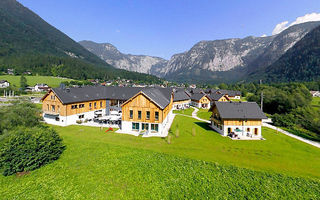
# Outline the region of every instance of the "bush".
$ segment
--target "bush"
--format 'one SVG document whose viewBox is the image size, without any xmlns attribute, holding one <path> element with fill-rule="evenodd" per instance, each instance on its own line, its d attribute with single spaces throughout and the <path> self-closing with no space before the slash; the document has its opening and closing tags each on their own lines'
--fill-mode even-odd
<svg viewBox="0 0 320 200">
<path fill-rule="evenodd" d="M 45 127 L 36 127 L 32 128 L 18 128 L 14 130 L 8 132 L 0 137 L 0 168 L 2 173 L 6 176 L 11 175 L 18 172 L 29 171 L 36 169 L 55 160 L 57 160 L 65 148 L 59 135 L 52 129 Z"/>
<path fill-rule="evenodd" d="M 274 125 L 284 127 L 291 127 L 295 125 L 296 124 L 296 120 L 294 115 L 290 114 L 282 114 L 284 115 L 278 114 L 274 114 L 272 117 L 272 118 Z"/>
</svg>

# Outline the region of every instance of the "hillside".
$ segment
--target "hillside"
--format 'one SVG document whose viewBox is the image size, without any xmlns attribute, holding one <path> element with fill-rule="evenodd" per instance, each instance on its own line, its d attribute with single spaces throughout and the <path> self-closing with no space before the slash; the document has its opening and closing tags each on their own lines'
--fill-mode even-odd
<svg viewBox="0 0 320 200">
<path fill-rule="evenodd" d="M 158 75 L 155 73 L 159 67 L 159 69 L 163 68 L 167 64 L 167 60 L 159 57 L 150 56 L 144 55 L 139 55 L 125 54 L 120 52 L 116 47 L 109 43 L 97 43 L 90 41 L 80 41 L 79 43 L 88 50 L 98 56 L 107 63 L 108 63 L 117 68 L 137 72 Z"/>
<path fill-rule="evenodd" d="M 318 80 L 320 77 L 320 26 L 319 26 L 310 32 L 290 49 L 278 60 L 270 66 L 250 75 L 252 79 L 260 77 L 270 82 L 298 81 L 307 81 Z"/>
<path fill-rule="evenodd" d="M 14 68 L 17 73 L 21 73 L 27 70 L 45 75 L 52 75 L 52 67 L 60 68 L 56 72 L 61 76 L 79 79 L 85 79 L 89 77 L 94 78 L 103 78 L 107 75 L 110 79 L 118 76 L 144 80 L 144 75 L 129 73 L 122 70 L 118 70 L 109 65 L 63 33 L 46 22 L 30 10 L 19 3 L 15 0 L 0 0 L 0 63 L 1 69 L 9 68 Z"/>
</svg>

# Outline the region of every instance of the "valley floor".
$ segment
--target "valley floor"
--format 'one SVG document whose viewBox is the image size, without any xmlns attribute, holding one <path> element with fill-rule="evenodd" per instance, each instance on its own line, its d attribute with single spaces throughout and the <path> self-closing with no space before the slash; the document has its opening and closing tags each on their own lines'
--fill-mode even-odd
<svg viewBox="0 0 320 200">
<path fill-rule="evenodd" d="M 253 199 L 314 199 L 320 196 L 320 150 L 314 147 L 267 128 L 263 128 L 264 141 L 235 141 L 222 137 L 217 133 L 211 130 L 206 123 L 188 117 L 177 115 L 173 123 L 171 132 L 175 133 L 178 128 L 180 133 L 179 137 L 172 136 L 171 145 L 167 143 L 168 138 L 145 138 L 113 133 L 105 133 L 105 128 L 102 132 L 99 128 L 82 126 L 54 127 L 62 137 L 67 148 L 59 160 L 52 163 L 21 177 L 12 176 L 6 177 L 0 176 L 0 193 L 4 199 L 123 199 L 202 199 L 206 198 Z M 192 136 L 192 127 L 196 128 L 196 135 Z"/>
</svg>

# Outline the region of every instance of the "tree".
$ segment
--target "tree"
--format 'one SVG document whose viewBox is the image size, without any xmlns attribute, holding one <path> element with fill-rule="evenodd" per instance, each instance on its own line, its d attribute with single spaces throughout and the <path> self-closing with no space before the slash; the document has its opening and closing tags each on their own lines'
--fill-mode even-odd
<svg viewBox="0 0 320 200">
<path fill-rule="evenodd" d="M 20 78 L 20 88 L 23 90 L 25 90 L 28 85 L 27 82 L 27 80 L 23 74 L 22 74 Z"/>
</svg>

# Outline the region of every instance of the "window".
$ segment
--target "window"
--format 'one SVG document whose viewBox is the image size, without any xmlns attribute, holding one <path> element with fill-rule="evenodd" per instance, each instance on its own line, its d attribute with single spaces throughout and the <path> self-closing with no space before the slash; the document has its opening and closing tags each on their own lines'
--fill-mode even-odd
<svg viewBox="0 0 320 200">
<path fill-rule="evenodd" d="M 141 111 L 138 111 L 138 119 L 141 119 Z"/>
<path fill-rule="evenodd" d="M 60 112 L 60 106 L 59 105 L 57 106 L 58 112 Z"/>
<path fill-rule="evenodd" d="M 84 117 L 84 113 L 83 115 L 79 115 L 79 119 L 83 119 Z"/>
<path fill-rule="evenodd" d="M 157 132 L 158 132 L 158 124 L 151 124 L 151 130 Z"/>
<path fill-rule="evenodd" d="M 92 103 L 89 103 L 89 109 L 92 109 Z"/>
<path fill-rule="evenodd" d="M 101 100 L 100 102 L 100 107 L 101 109 L 103 104 Z"/>
<path fill-rule="evenodd" d="M 139 123 L 132 123 L 132 130 L 139 130 Z"/>
<path fill-rule="evenodd" d="M 55 100 L 55 96 L 53 94 L 51 97 L 51 100 Z"/>
<path fill-rule="evenodd" d="M 47 103 L 47 109 L 49 112 L 49 105 Z"/>
<path fill-rule="evenodd" d="M 134 118 L 133 117 L 133 110 L 130 110 L 130 119 Z"/>
<path fill-rule="evenodd" d="M 250 132 L 250 128 L 247 128 L 247 132 Z"/>
<path fill-rule="evenodd" d="M 149 121 L 150 117 L 150 111 L 146 111 L 146 119 L 148 119 Z"/>
<path fill-rule="evenodd" d="M 56 117 L 55 120 L 58 121 L 60 120 L 59 117 Z"/>
<path fill-rule="evenodd" d="M 155 112 L 155 120 L 159 120 L 159 112 Z"/>
<path fill-rule="evenodd" d="M 97 106 L 97 103 L 95 101 L 94 103 L 94 108 L 98 107 Z"/>
<path fill-rule="evenodd" d="M 53 112 L 55 112 L 55 105 L 52 105 L 51 107 Z"/>
<path fill-rule="evenodd" d="M 71 109 L 77 109 L 78 107 L 78 105 L 73 105 L 72 104 Z"/>
<path fill-rule="evenodd" d="M 79 108 L 84 108 L 85 105 L 83 104 L 79 104 Z"/>
<path fill-rule="evenodd" d="M 147 123 L 142 123 L 142 130 L 149 130 L 149 124 Z"/>
</svg>

